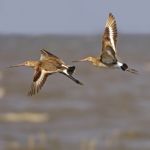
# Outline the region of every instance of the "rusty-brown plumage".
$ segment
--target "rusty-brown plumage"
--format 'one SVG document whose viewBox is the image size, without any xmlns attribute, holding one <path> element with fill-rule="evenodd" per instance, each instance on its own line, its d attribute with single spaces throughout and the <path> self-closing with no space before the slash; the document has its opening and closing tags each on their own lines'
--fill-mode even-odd
<svg viewBox="0 0 150 150">
<path fill-rule="evenodd" d="M 10 68 L 13 67 L 25 66 L 30 67 L 35 70 L 34 76 L 33 77 L 33 81 L 30 89 L 28 93 L 28 95 L 32 96 L 33 95 L 39 92 L 40 88 L 41 89 L 45 82 L 48 76 L 55 73 L 59 73 L 63 74 L 68 77 L 76 83 L 82 85 L 82 84 L 79 80 L 75 79 L 72 75 L 75 69 L 75 66 L 69 66 L 64 63 L 61 59 L 49 52 L 44 49 L 41 50 L 41 55 L 40 60 L 34 61 L 30 60 L 20 64 L 16 65 L 10 66 Z"/>
<path fill-rule="evenodd" d="M 79 62 L 86 61 L 90 62 L 94 65 L 98 67 L 113 68 L 118 68 L 124 70 L 122 71 L 127 71 L 133 73 L 137 73 L 137 70 L 129 68 L 127 64 L 119 62 L 117 58 L 116 43 L 117 45 L 117 26 L 115 18 L 112 14 L 113 13 L 109 13 L 108 19 L 107 19 L 106 23 L 105 28 L 102 39 L 102 47 L 100 56 L 96 57 L 90 56 L 80 60 L 74 61 L 72 62 Z"/>
</svg>

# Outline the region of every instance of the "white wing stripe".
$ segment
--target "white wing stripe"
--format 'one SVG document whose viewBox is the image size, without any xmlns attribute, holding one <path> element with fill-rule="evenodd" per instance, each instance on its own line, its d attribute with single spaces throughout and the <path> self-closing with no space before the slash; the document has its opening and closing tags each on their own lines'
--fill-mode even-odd
<svg viewBox="0 0 150 150">
<path fill-rule="evenodd" d="M 41 74 L 39 78 L 36 82 L 35 85 L 36 83 L 36 89 L 37 91 L 43 86 L 41 85 L 45 77 L 45 75 L 47 72 L 43 70 L 42 70 Z"/>
<path fill-rule="evenodd" d="M 116 50 L 114 42 L 114 38 L 113 40 L 114 36 L 113 30 L 109 25 L 109 31 L 110 39 L 112 46 L 114 50 L 115 52 Z"/>
</svg>

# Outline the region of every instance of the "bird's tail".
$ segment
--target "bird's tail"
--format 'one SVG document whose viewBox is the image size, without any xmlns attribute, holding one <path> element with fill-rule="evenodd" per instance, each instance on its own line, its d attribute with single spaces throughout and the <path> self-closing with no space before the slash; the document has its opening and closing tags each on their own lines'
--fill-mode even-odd
<svg viewBox="0 0 150 150">
<path fill-rule="evenodd" d="M 68 66 L 67 72 L 70 76 L 71 75 L 73 74 L 75 70 L 75 66 L 70 66 L 69 68 Z"/>
<path fill-rule="evenodd" d="M 123 63 L 121 67 L 121 68 L 123 71 L 127 71 L 134 74 L 138 74 L 138 71 L 134 69 L 130 68 L 129 68 L 127 64 Z"/>
<path fill-rule="evenodd" d="M 66 76 L 76 83 L 82 85 L 84 84 L 72 76 L 73 73 L 75 69 L 75 67 L 69 67 L 68 69 L 61 72 L 60 73 L 64 74 Z"/>
<path fill-rule="evenodd" d="M 82 85 L 84 84 L 82 83 L 78 80 L 72 76 L 75 70 L 75 66 L 71 66 L 66 69 L 62 70 L 64 71 L 59 72 L 63 74 L 72 80 L 76 83 Z"/>
</svg>

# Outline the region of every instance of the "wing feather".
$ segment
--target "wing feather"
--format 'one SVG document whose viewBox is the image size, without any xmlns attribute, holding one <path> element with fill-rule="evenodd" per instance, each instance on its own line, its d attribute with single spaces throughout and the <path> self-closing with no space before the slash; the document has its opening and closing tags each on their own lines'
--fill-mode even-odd
<svg viewBox="0 0 150 150">
<path fill-rule="evenodd" d="M 44 49 L 39 50 L 41 51 L 41 58 L 39 59 L 43 60 L 45 58 L 54 57 L 52 58 L 59 59 L 58 57 Z"/>
<path fill-rule="evenodd" d="M 113 13 L 109 13 L 109 16 L 106 22 L 105 29 L 103 36 L 103 43 L 102 41 L 103 46 L 102 46 L 103 48 L 102 49 L 104 50 L 108 47 L 106 46 L 111 46 L 116 53 L 117 36 L 117 26 L 115 18 L 112 14 Z"/>
<path fill-rule="evenodd" d="M 110 13 L 109 12 L 109 16 L 106 22 L 105 29 L 103 36 L 102 43 L 102 54 L 100 56 L 101 61 L 105 64 L 110 65 L 115 64 L 117 61 L 116 55 L 116 51 L 117 35 L 117 27 L 115 17 Z"/>
<path fill-rule="evenodd" d="M 32 84 L 29 92 L 28 93 L 29 96 L 31 96 L 39 92 L 39 91 L 43 86 L 49 74 L 45 71 L 43 70 L 41 71 L 36 71 L 35 75 L 34 75 Z"/>
<path fill-rule="evenodd" d="M 64 63 L 60 58 L 53 54 L 44 49 L 41 49 L 41 55 L 40 60 L 50 60 L 60 62 L 58 63 L 64 64 Z"/>
</svg>

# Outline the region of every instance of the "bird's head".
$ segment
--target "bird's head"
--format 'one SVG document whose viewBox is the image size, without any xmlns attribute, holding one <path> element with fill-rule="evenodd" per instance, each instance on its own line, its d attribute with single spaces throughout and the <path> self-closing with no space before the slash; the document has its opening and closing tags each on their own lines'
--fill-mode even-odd
<svg viewBox="0 0 150 150">
<path fill-rule="evenodd" d="M 25 62 L 15 65 L 9 66 L 9 68 L 18 67 L 23 66 L 34 67 L 35 66 L 35 62 L 33 61 L 25 61 Z"/>
</svg>

